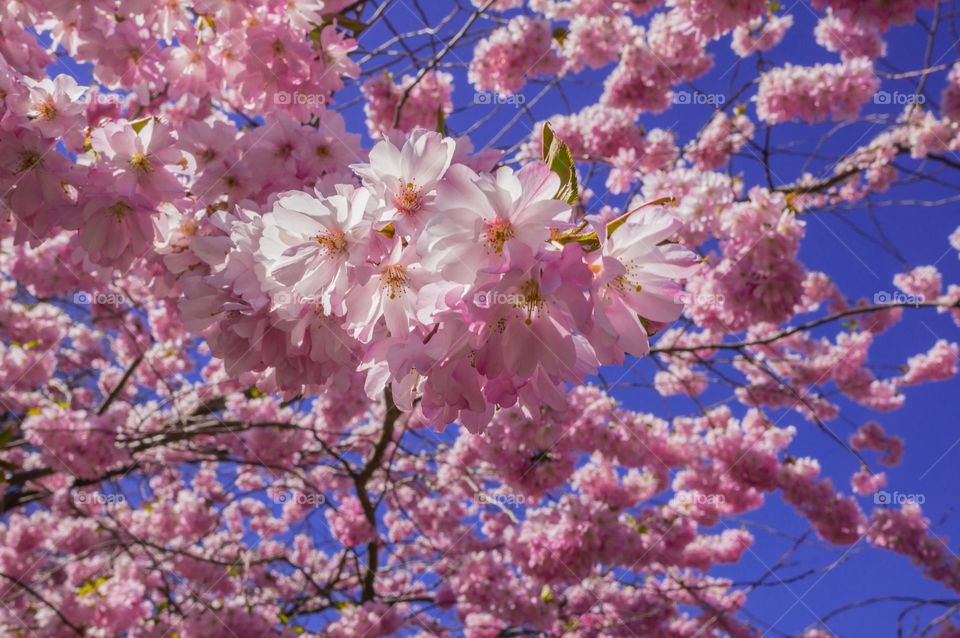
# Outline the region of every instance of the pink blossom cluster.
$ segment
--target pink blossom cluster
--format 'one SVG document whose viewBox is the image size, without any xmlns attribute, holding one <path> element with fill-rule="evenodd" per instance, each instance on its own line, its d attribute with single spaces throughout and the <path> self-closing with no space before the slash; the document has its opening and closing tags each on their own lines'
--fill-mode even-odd
<svg viewBox="0 0 960 638">
<path fill-rule="evenodd" d="M 782 16 L 772 15 L 754 18 L 745 24 L 741 24 L 734 29 L 731 41 L 731 47 L 734 52 L 741 57 L 747 57 L 755 53 L 770 50 L 781 42 L 787 31 L 793 24 L 793 17 L 787 14 Z"/>
<path fill-rule="evenodd" d="M 850 438 L 850 445 L 857 450 L 863 450 L 867 449 L 884 453 L 879 462 L 888 466 L 895 466 L 901 462 L 904 449 L 904 442 L 902 438 L 887 434 L 882 426 L 875 422 L 868 422 L 859 428 Z"/>
<path fill-rule="evenodd" d="M 760 635 L 748 604 L 758 584 L 716 576 L 718 569 L 746 560 L 761 529 L 745 518 L 773 498 L 784 501 L 825 543 L 893 550 L 950 590 L 960 591 L 960 564 L 918 506 L 865 508 L 881 488 L 900 488 L 900 464 L 906 444 L 896 427 L 867 420 L 844 444 L 832 427 L 848 404 L 879 412 L 903 408 L 915 385 L 955 378 L 959 345 L 944 337 L 892 362 L 877 347 L 914 313 L 948 313 L 960 326 L 960 290 L 948 267 L 920 266 L 894 276 L 895 300 L 847 299 L 836 273 L 807 269 L 801 245 L 823 209 L 842 210 L 846 221 L 907 178 L 944 184 L 960 144 L 960 71 L 938 63 L 906 77 L 946 76 L 941 109 L 909 107 L 828 165 L 782 180 L 775 156 L 812 128 L 786 127 L 765 147 L 754 125 L 853 118 L 879 86 L 872 67 L 888 69 L 883 34 L 932 3 L 926 0 L 815 0 L 822 13 L 812 36 L 841 62 L 801 68 L 767 56 L 794 21 L 757 0 L 542 0 L 457 3 L 452 20 L 418 10 L 425 29 L 375 42 L 394 17 L 350 0 L 186 0 L 182 2 L 22 0 L 5 3 L 0 25 L 0 415 L 0 633 L 201 638 L 410 636 L 741 637 Z M 456 106 L 450 67 L 464 66 L 475 89 L 510 96 L 538 77 L 580 109 L 550 117 L 558 157 L 540 160 L 545 133 L 537 111 L 515 111 L 525 136 L 511 156 L 446 135 L 476 103 Z M 731 103 L 758 87 L 756 119 L 735 103 L 680 109 L 725 36 L 738 57 L 760 54 L 731 73 Z M 673 108 L 678 119 L 694 118 L 695 139 L 641 126 L 643 114 Z M 337 109 L 363 107 L 374 147 L 366 151 Z M 795 438 L 808 450 L 820 436 L 844 455 L 830 464 L 790 449 Z M 631 410 L 612 397 L 623 388 L 653 397 L 647 412 Z M 579 92 L 585 68 L 605 78 L 591 100 Z M 96 86 L 83 87 L 62 70 L 88 64 Z M 957 636 L 956 626 L 944 621 L 939 638 Z M 621 208 L 606 198 L 626 193 L 633 199 Z M 828 638 L 827 628 L 810 628 L 804 637 Z M 960 251 L 960 228 L 948 240 Z"/>
<path fill-rule="evenodd" d="M 391 77 L 387 74 L 378 75 L 364 83 L 361 89 L 366 101 L 364 108 L 367 119 L 367 128 L 372 136 L 381 136 L 394 129 L 407 133 L 417 128 L 434 129 L 453 109 L 452 95 L 453 89 L 453 78 L 449 73 L 430 71 L 421 76 L 406 75 L 399 83 L 394 83 Z M 397 112 L 400 108 L 399 119 Z"/>
<path fill-rule="evenodd" d="M 756 99 L 757 114 L 762 121 L 772 124 L 776 124 L 796 119 L 812 122 L 826 118 L 845 119 L 856 116 L 865 102 L 871 98 L 879 87 L 879 81 L 874 73 L 872 63 L 866 58 L 855 58 L 840 64 L 822 64 L 806 67 L 789 64 L 766 72 L 761 77 Z"/>
<path fill-rule="evenodd" d="M 595 15 L 576 14 L 570 20 L 568 30 L 562 41 L 562 54 L 565 61 L 564 72 L 578 72 L 587 67 L 596 69 L 604 67 L 617 60 L 623 47 L 634 37 L 639 35 L 633 22 L 626 16 L 612 16 L 606 13 Z"/>
<path fill-rule="evenodd" d="M 954 590 L 960 589 L 960 561 L 955 554 L 951 552 L 945 541 L 931 532 L 929 528 L 929 521 L 923 517 L 920 507 L 915 503 L 907 502 L 899 509 L 879 509 L 874 512 L 868 532 L 868 538 L 873 545 L 907 556 L 914 564 L 923 569 L 927 576 Z"/>
<path fill-rule="evenodd" d="M 859 58 L 877 59 L 886 53 L 886 45 L 883 39 L 883 31 L 877 23 L 858 21 L 853 21 L 848 17 L 844 18 L 836 16 L 832 11 L 828 11 L 826 15 L 820 19 L 814 32 L 817 43 L 830 51 L 839 53 L 844 62 Z"/>
<path fill-rule="evenodd" d="M 705 302 L 690 304 L 689 311 L 699 325 L 724 330 L 740 330 L 759 322 L 777 323 L 788 317 L 803 295 L 804 270 L 796 258 L 805 223 L 787 208 L 784 196 L 756 186 L 750 191 L 748 201 L 736 203 L 726 210 L 719 223 L 723 258 L 701 278 L 693 278 L 688 289 L 695 298 Z"/>
<path fill-rule="evenodd" d="M 371 150 L 369 163 L 353 165 L 364 186 L 338 186 L 333 196 L 299 191 L 281 194 L 260 212 L 252 205 L 205 219 L 205 225 L 184 238 L 186 251 L 171 251 L 167 259 L 188 294 L 183 308 L 189 327 L 204 331 L 214 353 L 236 372 L 272 368 L 270 384 L 285 391 L 343 383 L 347 368 L 364 377 L 371 397 L 392 384 L 397 405 L 410 411 L 414 396 L 423 395 L 418 407 L 429 420 L 444 424 L 459 420 L 473 429 L 482 429 L 496 405 L 522 404 L 533 410 L 543 402 L 562 407 L 562 383 L 579 382 L 602 362 L 621 361 L 625 352 L 640 356 L 648 349 L 645 322 L 667 324 L 681 313 L 678 282 L 692 273 L 692 254 L 673 244 L 657 245 L 675 236 L 680 224 L 661 209 L 650 208 L 629 216 L 621 232 L 608 232 L 600 225 L 588 235 L 577 234 L 570 206 L 554 198 L 561 181 L 544 164 L 533 163 L 516 172 L 508 168 L 477 172 L 467 165 L 457 141 L 420 130 L 395 143 L 385 139 Z M 178 225 L 200 221 L 193 215 L 183 215 Z"/>
<path fill-rule="evenodd" d="M 605 80 L 601 103 L 616 108 L 634 112 L 660 112 L 669 107 L 671 100 L 671 86 L 685 80 L 691 80 L 705 73 L 712 65 L 712 58 L 704 51 L 704 37 L 675 12 L 657 14 L 652 20 L 646 32 L 638 35 L 624 48 L 618 64 Z"/>
<path fill-rule="evenodd" d="M 742 195 L 742 185 L 728 176 L 717 172 L 696 170 L 687 168 L 678 168 L 668 171 L 659 171 L 644 176 L 642 194 L 644 198 L 651 200 L 667 197 L 675 198 L 676 203 L 672 210 L 685 224 L 681 232 L 681 239 L 685 244 L 693 246 L 699 245 L 719 231 L 719 220 L 722 212 Z"/>
<path fill-rule="evenodd" d="M 578 16 L 591 17 L 599 16 L 628 15 L 641 16 L 649 12 L 660 4 L 660 0 L 530 0 L 528 4 L 531 9 L 550 19 L 572 20 Z"/>
<path fill-rule="evenodd" d="M 518 93 L 529 77 L 556 73 L 561 69 L 563 62 L 559 52 L 559 45 L 554 39 L 549 22 L 543 18 L 521 15 L 514 18 L 476 46 L 469 69 L 468 79 L 477 91 L 490 91 L 504 96 Z"/>
<path fill-rule="evenodd" d="M 919 9 L 933 6 L 934 2 L 929 0 L 815 0 L 811 3 L 818 9 L 830 9 L 842 19 L 847 20 L 851 23 L 872 23 L 877 25 L 882 31 L 886 31 L 892 24 L 903 24 L 912 22 L 915 18 L 915 14 Z"/>
<path fill-rule="evenodd" d="M 766 10 L 766 3 L 762 0 L 739 0 L 722 4 L 718 4 L 709 0 L 669 0 L 668 5 L 673 6 L 680 16 L 694 27 L 706 40 L 717 38 L 744 24 L 762 16 Z"/>
<path fill-rule="evenodd" d="M 943 339 L 939 339 L 936 343 L 928 352 L 912 356 L 907 362 L 907 369 L 902 378 L 901 383 L 906 384 L 914 384 L 935 381 L 942 381 L 955 377 L 958 370 L 958 357 L 960 357 L 960 346 L 956 343 L 950 343 Z"/>
<path fill-rule="evenodd" d="M 671 132 L 656 128 L 646 132 L 636 121 L 636 116 L 630 112 L 601 105 L 594 105 L 572 115 L 557 115 L 549 121 L 568 146 L 575 159 L 605 160 L 614 163 L 628 156 L 633 173 L 644 173 L 664 168 L 679 155 Z M 539 156 L 542 141 L 540 133 L 533 134 L 523 153 L 526 158 Z"/>
<path fill-rule="evenodd" d="M 128 266 L 151 253 L 157 209 L 189 194 L 202 204 L 221 205 L 326 177 L 335 181 L 349 161 L 357 159 L 357 136 L 346 134 L 341 117 L 325 109 L 328 99 L 357 68 L 346 56 L 354 45 L 332 26 L 316 27 L 318 5 L 303 4 L 289 11 L 274 6 L 212 5 L 196 26 L 185 9 L 125 5 L 130 17 L 100 8 L 72 9 L 71 29 L 54 40 L 79 62 L 91 61 L 100 89 L 88 91 L 66 75 L 42 79 L 41 69 L 0 59 L 0 82 L 4 96 L 0 119 L 0 185 L 15 216 L 16 243 L 36 244 L 61 229 L 77 232 L 69 259 L 75 270 Z M 250 110 L 276 106 L 267 124 L 243 136 L 211 104 L 211 99 Z M 47 8 L 25 6 L 18 18 L 42 32 L 58 28 Z M 316 126 L 302 128 L 295 118 L 316 118 Z M 73 162 L 54 149 L 59 144 L 77 157 Z M 316 53 L 324 61 L 315 65 L 304 62 Z M 33 51 L 32 60 L 44 60 L 45 54 Z M 102 92 L 104 87 L 129 94 Z"/>
<path fill-rule="evenodd" d="M 753 122 L 741 111 L 736 113 L 731 117 L 721 110 L 707 124 L 696 139 L 687 146 L 684 152 L 685 156 L 699 169 L 708 171 L 718 169 L 728 162 L 731 156 L 736 153 L 752 139 L 755 129 Z"/>
</svg>

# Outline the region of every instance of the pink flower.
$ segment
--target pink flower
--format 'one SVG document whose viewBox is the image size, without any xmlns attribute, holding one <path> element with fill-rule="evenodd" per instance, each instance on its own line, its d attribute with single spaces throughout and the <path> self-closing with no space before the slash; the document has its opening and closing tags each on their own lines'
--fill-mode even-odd
<svg viewBox="0 0 960 638">
<path fill-rule="evenodd" d="M 106 166 L 112 170 L 117 191 L 128 196 L 139 195 L 149 199 L 164 200 L 182 192 L 183 188 L 169 168 L 181 161 L 182 155 L 174 146 L 175 138 L 167 127 L 150 118 L 136 130 L 130 123 L 114 123 L 93 132 L 91 142 L 94 149 L 104 157 Z"/>
<path fill-rule="evenodd" d="M 596 295 L 594 314 L 598 326 L 597 336 L 602 339 L 612 339 L 616 344 L 616 349 L 638 356 L 645 355 L 649 348 L 647 329 L 643 322 L 659 324 L 672 322 L 678 318 L 683 308 L 680 298 L 681 289 L 676 281 L 689 277 L 695 270 L 695 255 L 676 244 L 659 245 L 674 236 L 681 225 L 679 221 L 660 207 L 651 207 L 633 213 L 620 228 L 602 239 L 602 250 L 594 262 Z M 601 226 L 597 231 L 600 236 L 608 234 Z"/>
<path fill-rule="evenodd" d="M 370 272 L 365 275 L 365 282 L 354 286 L 345 297 L 345 325 L 352 336 L 367 344 L 372 340 L 380 318 L 384 319 L 387 332 L 393 337 L 405 337 L 417 323 L 417 314 L 420 302 L 419 295 L 423 287 L 435 280 L 435 274 L 425 269 L 419 261 L 416 251 L 411 247 L 405 249 L 399 240 L 394 242 L 391 250 L 378 263 L 367 266 Z"/>
<path fill-rule="evenodd" d="M 393 223 L 398 233 L 409 235 L 416 235 L 436 209 L 436 188 L 451 162 L 456 145 L 452 139 L 443 137 L 437 133 L 420 130 L 410 135 L 399 148 L 388 140 L 379 141 L 371 151 L 368 164 L 357 164 L 352 167 L 379 200 L 383 213 L 383 221 Z"/>
<path fill-rule="evenodd" d="M 79 241 L 87 256 L 93 263 L 121 268 L 127 268 L 136 259 L 145 257 L 151 249 L 154 236 L 153 210 L 148 203 L 141 198 L 128 199 L 103 195 L 89 201 L 83 206 L 81 218 L 75 221 L 79 231 Z"/>
<path fill-rule="evenodd" d="M 469 284 L 480 278 L 477 273 L 500 266 L 505 249 L 516 241 L 522 243 L 532 252 L 539 250 L 550 236 L 551 229 L 564 227 L 563 217 L 570 210 L 568 205 L 553 198 L 560 186 L 560 179 L 543 164 L 529 164 L 517 173 L 507 167 L 499 168 L 491 180 L 482 178 L 463 165 L 452 167 L 438 189 L 437 201 L 444 206 L 444 213 L 432 218 L 419 236 L 417 247 L 426 268 L 438 270 L 442 276 L 456 282 Z"/>
<path fill-rule="evenodd" d="M 86 106 L 83 100 L 84 87 L 80 87 L 72 77 L 62 74 L 53 79 L 45 78 L 39 81 L 26 77 L 22 79 L 30 91 L 23 103 L 14 102 L 14 112 L 30 119 L 30 126 L 38 130 L 44 137 L 57 138 L 67 136 L 66 142 L 70 147 L 75 149 L 82 146 L 84 122 L 82 116 Z"/>
<path fill-rule="evenodd" d="M 269 276 L 295 294 L 320 301 L 326 313 L 343 313 L 344 296 L 353 284 L 351 270 L 361 265 L 367 257 L 371 223 L 367 216 L 371 193 L 364 188 L 355 189 L 350 186 L 343 186 L 334 197 L 320 197 L 301 192 L 287 193 L 275 202 L 272 212 L 264 216 L 264 230 L 258 247 Z"/>
</svg>

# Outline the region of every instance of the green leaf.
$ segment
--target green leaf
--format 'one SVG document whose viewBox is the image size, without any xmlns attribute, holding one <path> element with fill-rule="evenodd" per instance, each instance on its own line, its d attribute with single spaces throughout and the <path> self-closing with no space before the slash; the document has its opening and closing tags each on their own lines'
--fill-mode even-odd
<svg viewBox="0 0 960 638">
<path fill-rule="evenodd" d="M 569 30 L 563 27 L 559 27 L 554 28 L 552 34 L 553 39 L 559 44 L 563 45 L 566 39 L 569 34 Z"/>
<path fill-rule="evenodd" d="M 135 121 L 130 123 L 131 126 L 138 135 L 141 132 L 151 120 L 151 117 L 148 117 L 141 120 Z"/>
<path fill-rule="evenodd" d="M 578 200 L 578 184 L 573 156 L 566 144 L 556 137 L 548 121 L 544 125 L 542 139 L 543 143 L 542 150 L 542 158 L 549 168 L 560 177 L 561 186 L 554 198 L 572 205 Z"/>
<path fill-rule="evenodd" d="M 282 611 L 278 613 L 278 617 L 281 623 L 281 624 L 285 625 L 289 624 L 289 617 Z"/>
<path fill-rule="evenodd" d="M 396 233 L 395 228 L 392 223 L 389 223 L 383 228 L 375 231 L 386 237 L 390 238 L 394 237 Z"/>
<path fill-rule="evenodd" d="M 14 433 L 13 427 L 12 426 L 3 430 L 0 434 L 0 448 L 5 447 L 8 442 L 12 440 Z"/>
</svg>

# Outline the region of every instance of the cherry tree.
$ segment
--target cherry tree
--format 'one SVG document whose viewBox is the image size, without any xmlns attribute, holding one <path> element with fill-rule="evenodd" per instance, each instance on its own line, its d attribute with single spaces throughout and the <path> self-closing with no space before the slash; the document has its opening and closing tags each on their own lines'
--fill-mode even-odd
<svg viewBox="0 0 960 638">
<path fill-rule="evenodd" d="M 172 638 L 448 636 L 715 637 L 844 635 L 838 625 L 887 609 L 890 634 L 960 637 L 960 557 L 919 495 L 899 489 L 912 442 L 929 434 L 891 426 L 892 413 L 924 414 L 923 383 L 957 388 L 960 228 L 942 214 L 960 200 L 960 77 L 957 6 L 932 0 L 815 0 L 790 7 L 756 0 L 170 0 L 6 0 L 0 18 L 0 621 L 4 636 Z M 792 588 L 811 589 L 860 554 L 905 565 L 923 589 L 836 592 L 828 606 L 808 605 Z M 849 254 L 874 276 L 859 286 L 839 260 L 814 260 L 825 219 L 839 219 L 871 249 Z M 910 211 L 923 258 L 915 263 L 885 227 L 884 211 Z M 784 590 L 809 612 L 801 623 L 757 602 L 770 587 Z M 788 549 L 772 561 L 760 556 L 766 538 L 784 540 Z M 772 527 L 761 519 L 773 507 L 801 524 Z M 896 264 L 891 279 L 876 275 L 877 262 Z"/>
</svg>

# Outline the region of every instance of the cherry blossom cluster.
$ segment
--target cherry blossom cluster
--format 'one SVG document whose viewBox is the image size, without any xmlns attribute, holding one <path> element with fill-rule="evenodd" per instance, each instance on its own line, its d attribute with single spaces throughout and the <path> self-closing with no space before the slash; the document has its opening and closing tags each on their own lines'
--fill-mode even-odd
<svg viewBox="0 0 960 638">
<path fill-rule="evenodd" d="M 542 403 L 563 407 L 563 383 L 579 383 L 602 363 L 622 361 L 625 353 L 641 357 L 648 349 L 648 333 L 678 318 L 682 309 L 679 283 L 696 270 L 693 254 L 670 242 L 680 225 L 664 208 L 651 207 L 623 216 L 617 225 L 578 223 L 569 204 L 556 198 L 561 179 L 541 162 L 530 162 L 517 172 L 504 166 L 490 173 L 490 157 L 466 155 L 468 148 L 451 138 L 420 130 L 403 139 L 381 141 L 370 151 L 370 162 L 352 166 L 363 186 L 339 185 L 333 195 L 300 191 L 281 192 L 263 209 L 242 202 L 234 212 L 187 214 L 171 221 L 164 251 L 188 297 L 183 308 L 188 327 L 203 331 L 214 353 L 235 373 L 270 369 L 271 387 L 290 392 L 342 383 L 348 369 L 363 377 L 371 399 L 391 384 L 398 407 L 410 411 L 416 398 L 424 417 L 441 425 L 457 421 L 480 431 L 496 407 L 520 403 L 533 412 Z"/>
<path fill-rule="evenodd" d="M 879 80 L 874 73 L 872 63 L 866 58 L 856 58 L 843 64 L 825 64 L 808 67 L 787 65 L 762 74 L 756 99 L 758 117 L 765 122 L 775 124 L 799 118 L 809 122 L 827 118 L 850 118 L 858 114 L 863 104 L 872 97 L 879 87 Z"/>
<path fill-rule="evenodd" d="M 448 73 L 429 71 L 418 80 L 416 76 L 407 75 L 396 85 L 387 74 L 377 76 L 364 83 L 362 90 L 366 102 L 364 107 L 367 118 L 367 126 L 371 135 L 378 136 L 395 129 L 406 132 L 412 131 L 416 128 L 435 129 L 445 116 L 449 115 L 453 108 L 451 96 L 453 88 L 453 77 Z"/>
</svg>

